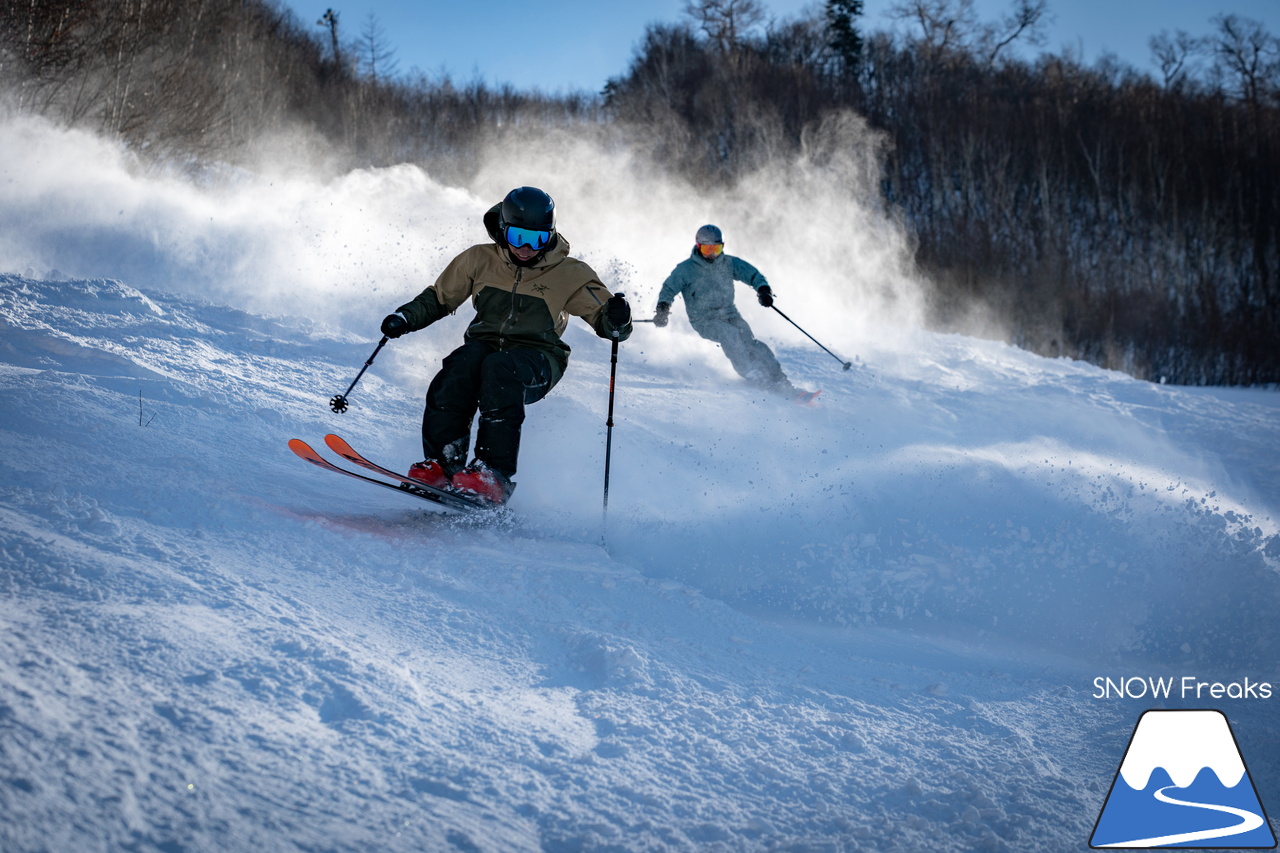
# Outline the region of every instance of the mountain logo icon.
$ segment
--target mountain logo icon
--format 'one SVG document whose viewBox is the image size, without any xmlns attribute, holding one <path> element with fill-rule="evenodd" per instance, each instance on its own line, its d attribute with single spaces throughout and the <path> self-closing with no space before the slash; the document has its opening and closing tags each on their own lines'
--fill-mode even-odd
<svg viewBox="0 0 1280 853">
<path fill-rule="evenodd" d="M 1090 848 L 1169 848 L 1272 849 L 1277 844 L 1226 716 L 1216 710 L 1148 710 L 1140 717 L 1096 824 L 1090 843 Z"/>
</svg>

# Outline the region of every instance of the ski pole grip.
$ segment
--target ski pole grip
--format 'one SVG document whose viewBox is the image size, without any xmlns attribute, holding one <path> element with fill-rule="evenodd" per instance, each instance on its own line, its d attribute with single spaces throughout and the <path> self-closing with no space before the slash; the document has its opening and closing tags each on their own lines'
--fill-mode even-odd
<svg viewBox="0 0 1280 853">
<path fill-rule="evenodd" d="M 615 341 L 619 340 L 620 335 L 619 331 L 615 329 L 611 334 L 611 336 Z M 619 291 L 613 295 L 613 298 L 621 298 L 625 300 L 625 292 Z M 615 348 L 614 357 L 616 361 L 616 350 Z"/>
</svg>

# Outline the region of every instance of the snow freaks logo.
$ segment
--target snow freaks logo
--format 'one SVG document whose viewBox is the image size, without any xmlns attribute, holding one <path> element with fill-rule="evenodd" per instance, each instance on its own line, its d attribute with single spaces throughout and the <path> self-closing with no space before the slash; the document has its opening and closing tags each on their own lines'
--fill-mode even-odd
<svg viewBox="0 0 1280 853">
<path fill-rule="evenodd" d="M 1140 717 L 1089 842 L 1092 848 L 1191 848 L 1211 846 L 1216 849 L 1274 848 L 1277 844 L 1225 715 L 1215 710 L 1149 710 Z"/>
<path fill-rule="evenodd" d="M 1137 699 L 1146 698 L 1159 699 L 1180 698 L 1184 700 L 1223 699 L 1271 699 L 1273 694 L 1273 686 L 1268 682 L 1257 682 L 1247 678 L 1229 683 L 1203 681 L 1193 676 L 1185 676 L 1179 679 L 1171 677 L 1144 677 L 1134 676 L 1115 679 L 1108 677 L 1098 677 L 1093 680 L 1095 699 Z"/>
</svg>

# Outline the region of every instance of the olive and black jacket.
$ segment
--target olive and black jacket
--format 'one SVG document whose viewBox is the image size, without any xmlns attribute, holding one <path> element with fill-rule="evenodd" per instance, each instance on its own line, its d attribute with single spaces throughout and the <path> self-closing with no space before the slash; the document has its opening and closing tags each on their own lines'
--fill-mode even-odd
<svg viewBox="0 0 1280 853">
<path fill-rule="evenodd" d="M 571 314 L 583 318 L 601 338 L 627 340 L 633 328 L 630 322 L 616 329 L 609 323 L 603 307 L 612 295 L 589 265 L 569 255 L 570 245 L 559 233 L 545 251 L 529 265 L 516 264 L 499 229 L 496 206 L 485 215 L 485 225 L 495 242 L 471 246 L 458 255 L 441 273 L 433 285 L 396 310 L 407 319 L 411 331 L 421 329 L 452 313 L 469 297 L 477 311 L 465 334 L 465 339 L 484 341 L 499 349 L 528 348 L 546 353 L 552 368 L 552 384 L 557 383 L 566 368 L 571 349 L 561 338 Z"/>
</svg>

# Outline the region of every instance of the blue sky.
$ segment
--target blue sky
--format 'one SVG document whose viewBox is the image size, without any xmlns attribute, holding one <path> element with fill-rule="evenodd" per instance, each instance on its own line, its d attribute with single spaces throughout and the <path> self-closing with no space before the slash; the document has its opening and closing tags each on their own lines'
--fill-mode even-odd
<svg viewBox="0 0 1280 853">
<path fill-rule="evenodd" d="M 545 0 L 539 3 L 493 0 L 480 4 L 433 0 L 282 0 L 306 23 L 316 22 L 328 7 L 338 12 L 344 36 L 354 39 L 366 28 L 371 14 L 375 17 L 403 73 L 415 67 L 433 75 L 446 70 L 455 80 L 468 81 L 478 76 L 491 84 L 510 83 L 521 89 L 598 91 L 609 77 L 622 75 L 648 22 L 681 20 L 686 0 L 648 0 L 642 3 L 602 3 L 597 0 Z M 1280 35 L 1280 0 L 1050 0 L 1050 10 L 1055 19 L 1045 49 L 1059 52 L 1069 45 L 1091 62 L 1104 51 L 1113 52 L 1132 65 L 1151 72 L 1147 39 L 1163 30 L 1185 30 L 1197 36 L 1212 31 L 1211 18 L 1222 12 L 1260 20 L 1272 34 Z M 864 29 L 889 29 L 893 23 L 884 15 L 894 0 L 865 0 Z M 815 4 L 815 0 L 763 0 L 776 17 L 793 17 Z M 1011 6 L 1010 0 L 975 0 L 983 19 L 994 19 Z"/>
</svg>

